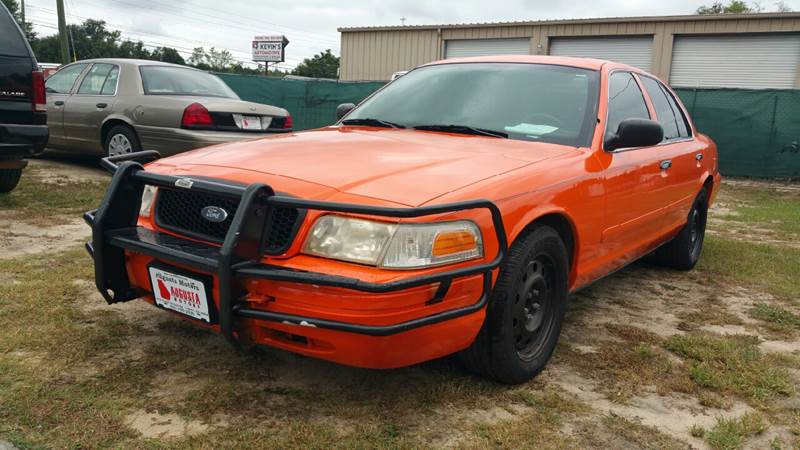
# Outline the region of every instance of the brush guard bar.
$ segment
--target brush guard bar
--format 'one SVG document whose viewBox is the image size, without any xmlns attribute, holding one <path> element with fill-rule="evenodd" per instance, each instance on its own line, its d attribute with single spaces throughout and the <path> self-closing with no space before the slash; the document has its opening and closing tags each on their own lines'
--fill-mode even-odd
<svg viewBox="0 0 800 450">
<path fill-rule="evenodd" d="M 492 271 L 500 265 L 508 252 L 508 242 L 500 210 L 492 201 L 476 200 L 411 208 L 393 208 L 308 200 L 279 195 L 267 184 L 255 183 L 245 186 L 229 184 L 224 181 L 165 175 L 146 171 L 141 164 L 159 159 L 160 154 L 154 150 L 133 153 L 103 158 L 100 164 L 114 175 L 99 208 L 85 213 L 84 219 L 92 229 L 92 240 L 85 245 L 95 264 L 95 279 L 97 288 L 109 304 L 127 301 L 144 296 L 147 292 L 133 287 L 129 281 L 125 263 L 125 250 L 148 255 L 158 259 L 186 266 L 218 276 L 219 325 L 221 333 L 234 344 L 238 342 L 235 327 L 235 318 L 247 318 L 315 327 L 375 336 L 387 336 L 477 312 L 487 304 L 492 289 Z M 490 212 L 498 244 L 497 254 L 491 261 L 385 283 L 366 282 L 359 279 L 328 274 L 295 270 L 262 263 L 261 242 L 269 212 L 273 206 L 399 218 L 413 218 L 463 210 L 485 209 Z M 454 278 L 483 274 L 482 296 L 474 304 L 391 325 L 373 326 L 286 314 L 251 308 L 239 303 L 234 281 L 241 277 L 337 287 L 372 293 L 383 293 L 438 283 L 438 288 L 428 304 L 436 303 L 445 297 Z M 188 190 L 238 200 L 240 203 L 221 247 L 199 243 L 136 226 L 144 185 Z"/>
</svg>

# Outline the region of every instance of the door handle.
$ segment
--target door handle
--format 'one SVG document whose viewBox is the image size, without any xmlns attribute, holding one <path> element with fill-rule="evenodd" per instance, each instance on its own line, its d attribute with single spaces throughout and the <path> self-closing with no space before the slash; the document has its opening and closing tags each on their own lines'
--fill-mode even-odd
<svg viewBox="0 0 800 450">
<path fill-rule="evenodd" d="M 54 104 L 56 106 L 62 106 L 64 105 L 64 101 L 58 100 L 59 101 L 55 101 Z"/>
<path fill-rule="evenodd" d="M 107 107 L 108 106 L 107 103 L 97 103 L 96 106 L 97 108 L 102 109 Z"/>
<path fill-rule="evenodd" d="M 695 155 L 695 159 L 698 161 L 701 161 L 703 159 L 704 155 L 702 153 L 698 153 Z"/>
<path fill-rule="evenodd" d="M 665 160 L 661 162 L 660 165 L 661 170 L 667 170 L 672 167 L 672 161 L 670 160 Z"/>
</svg>

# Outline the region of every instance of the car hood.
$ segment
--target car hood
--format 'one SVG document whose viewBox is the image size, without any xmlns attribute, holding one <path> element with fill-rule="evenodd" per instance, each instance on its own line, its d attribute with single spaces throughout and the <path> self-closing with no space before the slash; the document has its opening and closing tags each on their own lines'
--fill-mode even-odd
<svg viewBox="0 0 800 450">
<path fill-rule="evenodd" d="M 576 152 L 576 148 L 552 144 L 447 133 L 340 126 L 213 146 L 162 159 L 155 166 L 166 172 L 188 175 L 227 177 L 242 182 L 257 180 L 270 184 L 275 190 L 305 197 L 331 197 L 330 192 L 310 195 L 308 184 L 352 195 L 383 200 L 409 206 L 416 206 L 458 189 L 520 168 L 530 164 Z M 305 182 L 304 192 L 297 192 L 298 182 Z M 253 178 L 253 171 L 262 176 Z"/>
</svg>

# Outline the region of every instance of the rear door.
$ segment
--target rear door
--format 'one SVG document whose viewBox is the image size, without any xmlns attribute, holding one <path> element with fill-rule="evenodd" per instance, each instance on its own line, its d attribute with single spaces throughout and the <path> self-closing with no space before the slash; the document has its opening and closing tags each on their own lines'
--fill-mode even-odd
<svg viewBox="0 0 800 450">
<path fill-rule="evenodd" d="M 66 101 L 63 112 L 64 136 L 69 142 L 70 147 L 87 151 L 102 151 L 101 134 L 100 130 L 104 120 L 113 110 L 115 102 L 120 69 L 118 65 L 106 63 L 94 63 L 86 72 L 74 93 Z"/>
<path fill-rule="evenodd" d="M 50 132 L 50 136 L 49 143 L 51 146 L 62 147 L 68 144 L 64 134 L 63 119 L 64 107 L 73 90 L 77 80 L 83 71 L 87 68 L 88 64 L 84 63 L 78 63 L 63 67 L 47 79 L 45 83 L 47 105 L 48 121 Z"/>
<path fill-rule="evenodd" d="M 640 255 L 639 250 L 655 240 L 662 232 L 664 225 L 661 211 L 669 198 L 667 172 L 661 166 L 668 152 L 658 146 L 650 147 L 622 148 L 608 152 L 611 161 L 606 170 L 606 221 L 603 233 L 604 246 L 609 254 L 616 255 L 620 265 Z M 651 119 L 652 115 L 641 89 L 632 73 L 625 71 L 614 71 L 609 77 L 608 115 L 606 121 L 605 139 L 614 134 L 620 122 L 633 118 Z"/>
</svg>

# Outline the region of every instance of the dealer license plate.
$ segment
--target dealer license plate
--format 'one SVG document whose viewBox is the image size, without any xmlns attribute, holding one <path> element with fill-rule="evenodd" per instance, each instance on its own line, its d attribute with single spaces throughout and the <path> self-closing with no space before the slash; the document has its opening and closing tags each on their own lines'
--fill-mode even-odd
<svg viewBox="0 0 800 450">
<path fill-rule="evenodd" d="M 206 322 L 211 322 L 211 317 L 205 284 L 201 281 L 187 276 L 177 274 L 154 267 L 150 267 L 149 271 L 154 298 L 157 305 Z"/>
<path fill-rule="evenodd" d="M 257 116 L 237 115 L 234 115 L 234 120 L 239 128 L 246 130 L 262 130 L 261 121 L 261 117 Z"/>
</svg>

